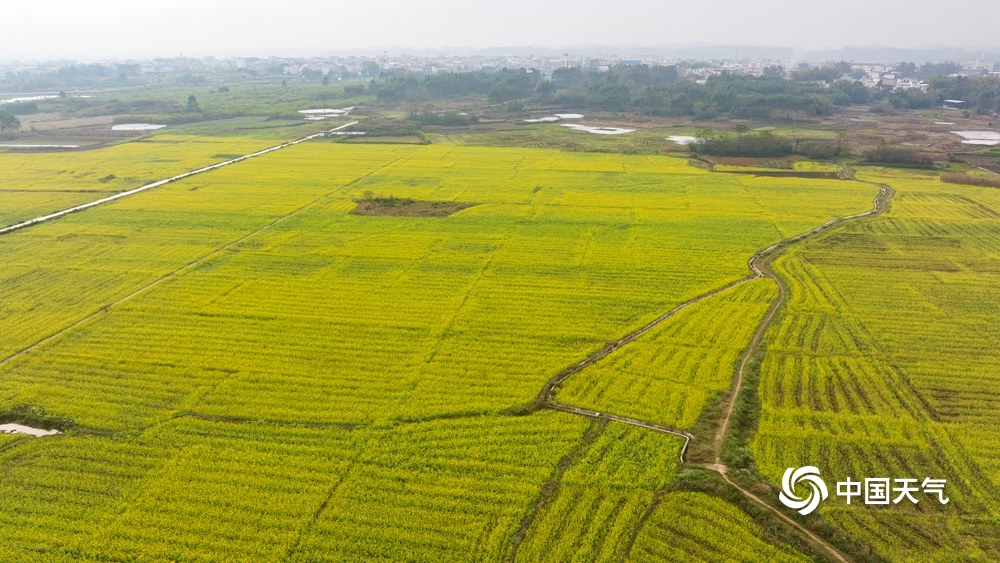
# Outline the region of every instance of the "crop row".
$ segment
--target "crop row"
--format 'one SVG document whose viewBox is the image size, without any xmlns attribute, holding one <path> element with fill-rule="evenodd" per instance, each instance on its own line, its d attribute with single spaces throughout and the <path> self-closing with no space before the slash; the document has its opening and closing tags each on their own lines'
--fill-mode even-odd
<svg viewBox="0 0 1000 563">
<path fill-rule="evenodd" d="M 14 451 L 2 452 L 1 488 L 6 504 L 19 510 L 0 512 L 0 544 L 17 553 L 34 553 L 43 558 L 69 553 L 84 557 L 178 559 L 213 557 L 229 560 L 336 559 L 347 560 L 409 553 L 412 560 L 437 561 L 475 552 L 500 556 L 510 547 L 510 538 L 556 462 L 580 439 L 583 421 L 556 413 L 527 418 L 472 418 L 367 430 L 302 428 L 178 419 L 132 440 L 71 436 L 35 441 Z"/>
<path fill-rule="evenodd" d="M 712 176 L 667 159 L 484 148 L 357 146 L 308 143 L 4 237 L 0 290 L 0 349 L 5 357 L 69 326 L 71 330 L 0 367 L 0 411 L 20 407 L 71 419 L 85 428 L 3 450 L 0 483 L 13 495 L 0 513 L 11 525 L 0 531 L 0 543 L 22 553 L 118 559 L 200 559 L 216 553 L 220 559 L 463 559 L 472 551 L 494 560 L 509 555 L 514 536 L 565 455 L 577 449 L 586 423 L 568 414 L 544 412 L 519 418 L 501 413 L 529 403 L 551 375 L 690 298 L 745 276 L 748 256 L 778 239 L 779 233 L 862 208 L 870 189 L 827 180 L 807 190 L 783 181 Z M 525 537 L 525 555 L 547 544 L 563 515 L 584 506 L 591 524 L 574 528 L 565 554 L 619 553 L 648 497 L 674 473 L 678 439 L 638 431 L 609 431 L 582 451 Z M 756 281 L 718 297 L 726 316 L 694 315 L 675 329 L 689 356 L 680 386 L 705 379 L 712 390 L 729 388 L 733 360 L 757 322 L 736 322 L 763 313 L 774 288 Z M 347 213 L 368 190 L 378 195 L 480 203 L 448 218 L 358 216 Z M 126 475 L 77 485 L 66 472 L 119 463 Z M 17 518 L 55 519 L 63 504 L 80 516 L 65 533 Z M 173 272 L 178 273 L 79 326 L 73 324 Z M 702 339 L 727 349 L 725 359 L 706 353 Z M 727 368 L 703 373 L 695 365 L 704 360 Z M 127 462 L 133 449 L 152 467 Z M 649 347 L 640 362 L 656 363 Z M 694 407 L 677 417 L 692 421 Z"/>
<path fill-rule="evenodd" d="M 625 555 L 630 539 L 640 530 L 642 517 L 653 500 L 653 492 L 663 487 L 674 477 L 676 457 L 681 440 L 676 437 L 610 422 L 597 438 L 580 452 L 563 475 L 553 495 L 529 528 L 517 554 L 517 560 L 604 561 L 618 559 Z"/>
<path fill-rule="evenodd" d="M 950 557 L 959 549 L 971 557 L 982 557 L 996 547 L 996 525 L 984 523 L 998 514 L 996 469 L 1000 466 L 1000 442 L 995 431 L 1000 415 L 995 389 L 1000 327 L 997 321 L 1000 280 L 1000 238 L 996 224 L 1000 203 L 996 190 L 943 184 L 930 172 L 869 172 L 871 179 L 892 185 L 897 192 L 888 215 L 852 224 L 792 250 L 774 266 L 790 285 L 790 302 L 767 339 L 768 350 L 760 367 L 762 415 L 752 446 L 759 467 L 775 484 L 786 467 L 817 465 L 828 482 L 875 477 L 947 479 L 947 506 L 935 501 L 894 505 L 882 511 L 839 503 L 821 509 L 830 520 L 881 556 L 904 558 Z"/>
<path fill-rule="evenodd" d="M 347 188 L 355 194 L 376 181 L 398 185 L 400 197 L 420 194 L 409 182 L 441 157 L 452 158 L 453 165 L 429 177 L 448 180 L 455 169 L 481 172 L 508 157 L 507 151 L 429 147 L 426 152 L 390 147 L 362 154 L 357 147 L 335 148 L 351 165 L 331 169 L 319 155 L 335 147 L 306 144 L 64 220 L 15 237 L 14 271 L 38 280 L 31 285 L 21 276 L 10 279 L 12 313 L 6 322 L 28 333 L 11 332 L 11 352 L 61 328 L 76 315 L 97 310 L 132 287 L 231 242 L 238 235 L 326 193 L 326 200 L 227 250 L 52 345 L 18 362 L 7 375 L 8 388 L 20 390 L 16 403 L 42 406 L 91 426 L 137 428 L 173 410 L 193 410 L 217 416 L 352 423 L 395 416 L 407 418 L 457 410 L 497 410 L 526 403 L 551 374 L 679 301 L 735 278 L 753 247 L 767 243 L 769 226 L 747 216 L 736 201 L 721 207 L 725 184 L 715 178 L 696 193 L 681 189 L 661 173 L 660 190 L 705 207 L 696 216 L 650 215 L 630 226 L 631 209 L 608 206 L 619 195 L 581 180 L 579 171 L 545 171 L 546 177 L 573 195 L 574 204 L 513 208 L 482 206 L 444 220 L 345 215 L 343 184 L 372 170 L 378 171 Z M 479 184 L 476 201 L 532 196 L 528 190 Z M 856 195 L 833 182 L 829 188 L 843 207 Z M 573 162 L 599 168 L 611 157 L 591 155 Z M 678 415 L 692 421 L 705 398 L 699 397 Z M 119 236 L 99 243 L 86 237 L 94 231 Z M 726 388 L 729 380 L 715 373 L 711 387 Z M 40 299 L 51 276 L 61 285 Z M 48 305 L 65 297 L 72 299 L 71 307 Z M 464 191 L 477 188 L 462 174 Z M 53 310 L 69 317 L 61 326 Z M 630 259 L 614 261 L 615 249 Z M 37 262 L 38 252 L 53 259 Z M 455 196 L 435 190 L 433 197 Z"/>
<path fill-rule="evenodd" d="M 4 204 L 0 211 L 0 227 L 84 203 L 115 192 L 123 191 L 244 154 L 248 154 L 274 144 L 260 140 L 238 137 L 217 137 L 182 135 L 158 135 L 140 142 L 133 142 L 95 150 L 48 153 L 32 153 L 0 152 L 0 167 L 5 181 L 0 191 Z"/>
<path fill-rule="evenodd" d="M 555 397 L 560 402 L 681 428 L 692 426 L 708 400 L 731 386 L 737 358 L 746 346 L 778 291 L 771 281 L 762 279 L 742 284 L 684 309 L 641 338 L 572 376 Z"/>
<path fill-rule="evenodd" d="M 807 561 L 805 556 L 786 547 L 774 546 L 764 535 L 761 529 L 743 512 L 722 500 L 701 493 L 685 492 L 673 492 L 665 495 L 649 518 L 636 540 L 629 557 L 629 561 L 663 561 L 667 560 L 706 561 L 734 560 L 747 561 Z"/>
</svg>

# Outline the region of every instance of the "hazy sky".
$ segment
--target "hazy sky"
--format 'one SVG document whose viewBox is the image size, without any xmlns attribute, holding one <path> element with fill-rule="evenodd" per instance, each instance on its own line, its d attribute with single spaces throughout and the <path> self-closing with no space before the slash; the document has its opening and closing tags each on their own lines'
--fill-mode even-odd
<svg viewBox="0 0 1000 563">
<path fill-rule="evenodd" d="M 250 54 L 263 56 L 292 50 L 344 55 L 357 50 L 454 47 L 527 46 L 734 44 L 784 46 L 809 50 L 860 45 L 915 47 L 942 45 L 979 49 L 1000 47 L 1000 0 L 950 0 L 942 3 L 919 0 L 501 0 L 486 2 L 468 0 L 184 0 L 3 0 L 4 31 L 0 35 L 0 59 L 76 58 L 169 56 L 183 53 L 188 56 Z"/>
</svg>

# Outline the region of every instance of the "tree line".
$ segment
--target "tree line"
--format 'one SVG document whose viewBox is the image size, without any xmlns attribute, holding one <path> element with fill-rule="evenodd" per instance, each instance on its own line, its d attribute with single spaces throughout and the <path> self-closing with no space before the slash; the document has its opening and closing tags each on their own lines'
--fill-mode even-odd
<svg viewBox="0 0 1000 563">
<path fill-rule="evenodd" d="M 962 77 L 940 76 L 932 79 L 926 92 L 918 89 L 901 91 L 869 88 L 844 73 L 851 71 L 848 63 L 817 68 L 801 68 L 786 75 L 781 67 L 767 68 L 761 76 L 721 73 L 699 83 L 681 79 L 678 66 L 619 65 L 604 71 L 574 67 L 556 69 L 548 78 L 531 69 L 511 69 L 423 74 L 412 72 L 384 72 L 365 86 L 356 86 L 355 94 L 367 93 L 386 103 L 427 102 L 437 99 L 485 96 L 491 103 L 515 105 L 525 102 L 598 111 L 632 111 L 643 114 L 711 119 L 717 117 L 776 119 L 831 115 L 841 106 L 874 103 L 899 109 L 940 107 L 945 99 L 969 100 L 971 109 L 983 114 L 1000 113 L 1000 80 L 996 77 Z M 916 67 L 918 74 L 954 70 L 954 62 Z"/>
</svg>

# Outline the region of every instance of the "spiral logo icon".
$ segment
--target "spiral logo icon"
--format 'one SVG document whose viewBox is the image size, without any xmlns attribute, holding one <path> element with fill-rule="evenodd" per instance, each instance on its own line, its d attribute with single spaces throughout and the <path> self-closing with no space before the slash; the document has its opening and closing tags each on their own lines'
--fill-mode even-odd
<svg viewBox="0 0 1000 563">
<path fill-rule="evenodd" d="M 782 491 L 779 496 L 780 501 L 786 506 L 797 511 L 803 515 L 807 515 L 815 510 L 821 501 L 828 497 L 828 488 L 820 476 L 820 470 L 814 466 L 806 466 L 797 469 L 793 468 L 787 468 L 782 478 Z M 795 492 L 795 487 L 801 480 L 811 488 L 811 492 L 804 498 L 799 498 Z"/>
</svg>

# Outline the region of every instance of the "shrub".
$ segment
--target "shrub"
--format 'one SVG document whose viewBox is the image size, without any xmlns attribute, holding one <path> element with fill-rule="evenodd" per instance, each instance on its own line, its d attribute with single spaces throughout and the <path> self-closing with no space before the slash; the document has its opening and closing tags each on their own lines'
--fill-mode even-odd
<svg viewBox="0 0 1000 563">
<path fill-rule="evenodd" d="M 721 156 L 771 157 L 791 155 L 793 151 L 792 143 L 787 139 L 765 131 L 751 134 L 725 135 L 700 140 L 692 146 L 694 151 L 710 155 Z"/>
<path fill-rule="evenodd" d="M 933 159 L 927 155 L 915 148 L 897 145 L 893 145 L 880 140 L 875 148 L 870 150 L 865 153 L 865 161 L 870 164 L 901 167 L 929 168 L 933 167 Z"/>
<path fill-rule="evenodd" d="M 1000 188 L 1000 175 L 996 178 L 991 178 L 971 176 L 960 173 L 948 173 L 941 177 L 942 181 L 955 184 L 971 185 L 975 186 Z"/>
</svg>

